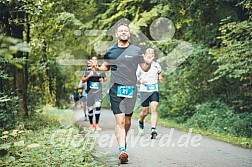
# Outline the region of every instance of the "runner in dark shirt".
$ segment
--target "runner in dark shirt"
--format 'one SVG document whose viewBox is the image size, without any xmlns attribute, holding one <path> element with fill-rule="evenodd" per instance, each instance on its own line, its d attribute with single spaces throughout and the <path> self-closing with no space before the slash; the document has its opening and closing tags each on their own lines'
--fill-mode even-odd
<svg viewBox="0 0 252 167">
<path fill-rule="evenodd" d="M 90 130 L 94 130 L 100 131 L 101 129 L 100 125 L 99 124 L 99 120 L 101 112 L 102 91 L 102 83 L 106 80 L 106 76 L 105 73 L 103 73 L 96 71 L 92 71 L 90 67 L 88 67 L 84 72 L 84 74 L 82 80 L 83 82 L 87 82 L 87 87 L 86 91 L 87 95 L 87 101 L 88 115 L 90 123 L 89 128 Z M 95 107 L 95 125 L 93 122 L 93 110 Z M 97 63 L 97 57 L 92 57 L 91 61 L 96 61 Z"/>
<path fill-rule="evenodd" d="M 118 43 L 108 49 L 104 57 L 105 59 L 103 63 L 100 67 L 92 61 L 89 62 L 90 67 L 94 70 L 99 71 L 107 71 L 111 69 L 111 80 L 109 93 L 110 97 L 111 108 L 115 116 L 116 124 L 115 131 L 119 147 L 119 160 L 123 163 L 128 162 L 128 155 L 126 152 L 126 139 L 127 133 L 130 128 L 131 124 L 131 118 L 135 104 L 136 100 L 136 81 L 137 83 L 136 71 L 139 64 L 143 70 L 147 71 L 150 67 L 150 63 L 152 59 L 145 58 L 142 54 L 139 47 L 134 45 L 129 42 L 130 32 L 128 25 L 124 24 L 118 24 L 116 31 L 116 36 L 118 40 Z"/>
</svg>

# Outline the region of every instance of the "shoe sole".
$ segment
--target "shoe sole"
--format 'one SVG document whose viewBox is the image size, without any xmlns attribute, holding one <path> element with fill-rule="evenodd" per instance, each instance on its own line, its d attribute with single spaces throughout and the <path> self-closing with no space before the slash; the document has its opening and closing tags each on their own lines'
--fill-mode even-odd
<svg viewBox="0 0 252 167">
<path fill-rule="evenodd" d="M 124 152 L 122 152 L 119 157 L 120 163 L 123 164 L 128 162 L 128 154 Z"/>
</svg>

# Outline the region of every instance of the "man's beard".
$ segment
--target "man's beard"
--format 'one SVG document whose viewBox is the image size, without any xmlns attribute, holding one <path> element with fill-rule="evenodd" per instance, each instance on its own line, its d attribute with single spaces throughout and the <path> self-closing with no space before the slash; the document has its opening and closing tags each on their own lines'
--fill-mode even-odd
<svg viewBox="0 0 252 167">
<path fill-rule="evenodd" d="M 124 42 L 128 42 L 129 41 L 129 37 L 128 37 L 125 39 L 123 39 L 119 37 L 119 39 L 118 37 L 119 41 Z"/>
<path fill-rule="evenodd" d="M 120 39 L 120 41 L 124 43 L 128 42 L 128 39 Z"/>
</svg>

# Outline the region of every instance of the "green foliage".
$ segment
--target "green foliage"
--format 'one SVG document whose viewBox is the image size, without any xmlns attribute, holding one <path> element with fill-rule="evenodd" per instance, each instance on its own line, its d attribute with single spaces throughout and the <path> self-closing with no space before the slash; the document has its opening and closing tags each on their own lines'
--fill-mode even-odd
<svg viewBox="0 0 252 167">
<path fill-rule="evenodd" d="M 223 35 L 219 38 L 222 39 L 222 43 L 223 47 L 216 52 L 216 57 L 217 57 L 216 61 L 219 65 L 219 66 L 215 73 L 216 77 L 213 79 L 217 79 L 221 77 L 225 76 L 229 78 L 238 78 L 241 80 L 247 80 L 248 74 L 251 74 L 252 70 L 252 61 L 251 57 L 252 53 L 251 47 L 252 43 L 251 35 L 252 37 L 252 25 L 251 21 L 244 21 L 239 23 L 235 22 L 227 23 L 229 24 L 224 24 L 220 29 Z"/>
<path fill-rule="evenodd" d="M 216 102 L 209 103 L 205 103 L 197 106 L 196 109 L 195 114 L 187 121 L 187 125 L 190 127 L 194 127 L 203 129 L 207 130 L 208 129 L 213 129 L 217 131 L 222 132 L 226 130 L 230 130 L 228 128 L 234 120 L 232 120 L 232 118 L 234 115 L 234 113 L 229 107 L 222 103 L 218 101 L 214 101 Z"/>
<path fill-rule="evenodd" d="M 19 120 L 19 124 L 23 127 L 28 130 L 34 130 L 32 131 L 39 130 L 46 128 L 55 127 L 60 126 L 56 118 L 54 117 L 49 117 L 49 116 L 44 114 L 36 113 L 31 116 L 22 120 Z M 37 126 L 34 126 L 35 125 Z"/>
<path fill-rule="evenodd" d="M 30 165 L 39 166 L 42 164 L 46 166 L 88 166 L 101 166 L 94 158 L 92 155 L 91 150 L 88 151 L 88 145 L 84 150 L 84 145 L 77 146 L 80 139 L 83 142 L 82 135 L 78 134 L 78 131 L 71 129 L 70 130 L 58 129 L 57 131 L 51 128 L 46 128 L 39 131 L 23 130 L 14 130 L 8 134 L 2 136 L 1 138 L 5 143 L 0 145 L 1 150 L 2 154 L 0 160 L 0 162 L 6 166 L 32 166 Z M 5 131 L 6 134 L 9 131 Z"/>
<path fill-rule="evenodd" d="M 165 80 L 163 85 L 161 85 L 161 106 L 160 104 L 161 109 L 160 114 L 165 117 L 169 116 L 170 117 L 175 117 L 180 122 L 182 122 L 189 118 L 193 115 L 195 108 L 195 104 L 199 104 L 213 97 L 214 93 L 213 89 L 208 81 L 211 77 L 211 72 L 216 68 L 212 64 L 213 60 L 213 56 L 210 55 L 207 48 L 201 45 L 197 46 L 195 45 L 194 51 L 190 57 L 174 72 L 168 76 L 165 76 Z"/>
<path fill-rule="evenodd" d="M 234 107 L 236 111 L 243 112 L 250 112 L 252 109 L 251 101 L 252 95 L 251 89 L 252 67 L 252 61 L 251 57 L 252 53 L 251 47 L 252 43 L 252 34 L 251 11 L 251 5 L 250 1 L 243 1 L 242 5 L 248 10 L 249 16 L 248 20 L 240 21 L 230 21 L 231 18 L 227 18 L 221 21 L 222 26 L 220 28 L 221 36 L 217 37 L 222 41 L 221 47 L 213 49 L 212 52 L 216 57 L 214 63 L 218 65 L 218 67 L 214 73 L 214 77 L 209 81 L 214 82 L 227 82 L 230 84 L 229 89 L 229 93 L 226 103 Z"/>
<path fill-rule="evenodd" d="M 34 115 L 26 120 L 19 122 L 19 125 L 16 129 L 7 131 L 0 131 L 0 161 L 1 165 L 8 166 L 40 166 L 43 164 L 42 166 L 84 166 L 88 167 L 95 166 L 103 166 L 95 159 L 98 155 L 93 152 L 92 142 L 94 145 L 94 141 L 89 131 L 84 131 L 80 134 L 76 128 L 62 129 L 56 119 L 60 115 L 58 114 L 53 116 L 52 114 L 58 112 L 63 112 L 61 111 L 56 111 L 56 109 L 48 108 L 48 107 L 43 109 L 49 111 L 45 113 L 38 113 Z"/>
<path fill-rule="evenodd" d="M 3 129 L 9 130 L 15 128 L 17 119 L 18 103 L 18 98 L 12 94 L 13 95 L 8 96 L 4 96 L 0 98 L 0 130 Z M 1 93 L 0 95 L 2 95 Z"/>
<path fill-rule="evenodd" d="M 252 125 L 250 119 L 251 121 L 252 114 L 250 113 L 242 114 L 238 114 L 238 115 L 229 107 L 225 104 L 218 101 L 213 101 L 215 102 L 208 102 L 197 106 L 196 109 L 195 114 L 189 119 L 188 120 L 186 124 L 189 127 L 199 128 L 201 129 L 214 131 L 216 132 L 230 134 L 238 136 L 252 137 Z"/>
<path fill-rule="evenodd" d="M 9 1 L 5 0 L 0 2 L 0 28 L 2 35 L 0 35 L 0 88 L 1 92 L 0 103 L 1 108 L 0 113 L 1 128 L 10 130 L 15 127 L 17 120 L 17 103 L 15 82 L 15 72 L 12 65 L 22 68 L 26 63 L 28 70 L 28 100 L 29 114 L 37 120 L 24 122 L 25 128 L 36 130 L 35 123 L 40 127 L 47 127 L 51 122 L 47 123 L 35 114 L 42 104 L 56 105 L 62 108 L 67 107 L 68 96 L 78 84 L 80 77 L 75 75 L 75 71 L 81 71 L 85 68 L 76 64 L 69 66 L 60 64 L 60 60 L 81 59 L 97 54 L 94 50 L 94 42 L 110 39 L 89 37 L 84 35 L 84 31 L 94 29 L 103 30 L 110 29 L 120 18 L 126 18 L 133 22 L 150 40 L 151 38 L 149 30 L 152 21 L 161 17 L 165 17 L 173 21 L 176 29 L 175 36 L 169 41 L 162 43 L 155 43 L 167 56 L 182 40 L 193 43 L 194 51 L 191 56 L 172 73 L 168 75 L 164 73 L 164 83 L 160 85 L 160 94 L 161 98 L 159 112 L 162 118 L 172 118 L 181 124 L 189 120 L 188 125 L 194 125 L 196 119 L 200 122 L 198 126 L 204 128 L 208 127 L 213 131 L 245 136 L 251 136 L 251 100 L 252 96 L 251 87 L 251 63 L 251 39 L 252 33 L 251 16 L 251 0 L 226 0 L 222 1 L 214 0 L 192 0 L 184 1 L 172 0 L 168 1 L 162 0 L 125 0 L 121 1 L 109 0 L 95 1 L 97 0 L 83 1 L 76 0 L 68 1 L 63 0 L 57 1 L 39 1 L 29 0 Z M 19 40 L 9 36 L 21 29 L 11 29 L 23 25 L 22 33 L 25 41 L 29 42 L 29 48 Z M 19 51 L 29 53 L 23 58 L 12 58 Z M 109 107 L 109 99 L 106 95 L 103 101 L 103 107 Z M 17 158 L 11 154 L 8 161 L 13 162 Z M 24 14 L 25 18 L 17 18 L 18 11 Z M 211 114 L 207 115 L 206 110 L 211 110 Z M 28 155 L 36 160 L 37 156 Z M 207 117 L 212 119 L 211 125 Z"/>
<path fill-rule="evenodd" d="M 9 63 L 14 65 L 17 67 L 23 67 L 20 65 L 24 64 L 25 59 L 23 58 L 15 58 L 12 56 L 18 52 L 29 52 L 30 50 L 30 48 L 24 43 L 19 39 L 14 38 L 0 34 L 0 63 L 4 65 L 5 63 Z M 3 70 L 1 65 L 1 71 Z M 0 77 L 2 76 L 1 74 Z"/>
<path fill-rule="evenodd" d="M 33 17 L 33 21 L 38 22 L 31 25 L 31 32 L 32 36 L 31 41 L 31 51 L 29 64 L 30 64 L 29 72 L 31 76 L 29 79 L 30 83 L 29 88 L 30 109 L 33 111 L 40 105 L 47 104 L 56 105 L 60 107 L 66 106 L 69 94 L 76 85 L 75 85 L 80 78 L 77 78 L 74 73 L 76 70 L 80 70 L 80 68 L 76 66 L 64 66 L 59 64 L 59 60 L 65 59 L 66 55 L 71 55 L 71 58 L 83 58 L 87 55 L 86 46 L 86 38 L 81 34 L 76 36 L 75 31 L 79 29 L 82 25 L 82 21 L 87 19 L 87 15 L 92 14 L 87 11 L 95 10 L 87 7 L 93 3 L 75 1 L 71 1 L 71 3 L 64 1 L 59 1 L 55 2 L 51 1 L 42 1 L 40 7 L 41 13 Z M 76 9 L 76 2 L 78 7 Z"/>
<path fill-rule="evenodd" d="M 16 125 L 16 119 L 18 108 L 18 97 L 14 94 L 14 90 L 11 87 L 13 80 L 12 73 L 11 75 L 8 71 L 10 70 L 10 66 L 14 65 L 15 66 L 21 68 L 24 63 L 26 60 L 23 58 L 14 58 L 13 55 L 19 51 L 22 52 L 29 52 L 29 47 L 20 40 L 15 38 L 9 37 L 2 34 L 0 34 L 0 81 L 1 85 L 0 94 L 0 129 L 8 129 L 6 130 L 13 129 Z"/>
<path fill-rule="evenodd" d="M 246 113 L 241 113 L 237 115 L 238 117 L 235 121 L 234 123 L 233 121 L 233 128 L 232 126 L 235 135 L 240 136 L 244 136 L 250 138 L 252 138 L 252 121 L 251 123 L 252 117 L 252 113 L 250 112 L 244 112 Z"/>
</svg>

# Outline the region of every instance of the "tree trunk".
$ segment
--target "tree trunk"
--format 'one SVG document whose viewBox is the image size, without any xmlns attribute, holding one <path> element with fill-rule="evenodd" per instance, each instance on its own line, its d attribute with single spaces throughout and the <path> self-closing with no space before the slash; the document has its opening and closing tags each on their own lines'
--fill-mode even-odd
<svg viewBox="0 0 252 167">
<path fill-rule="evenodd" d="M 25 66 L 24 64 L 22 68 L 15 68 L 15 78 L 16 82 L 15 83 L 18 99 L 18 109 L 19 115 L 23 117 L 28 115 L 27 102 L 27 85 L 26 81 L 27 79 L 25 73 Z M 23 40 L 24 23 L 23 25 L 25 13 L 21 11 L 18 12 L 13 14 L 13 19 L 15 19 L 19 20 L 19 23 L 14 23 L 14 22 L 11 24 L 12 34 L 13 37 Z M 21 52 L 17 52 L 13 57 L 20 58 L 24 57 L 24 54 Z"/>
<path fill-rule="evenodd" d="M 29 52 L 25 53 L 25 57 L 26 59 L 24 67 L 24 91 L 25 89 L 24 95 L 24 99 L 27 99 L 24 102 L 27 109 L 28 97 L 28 82 L 29 84 L 28 80 L 29 82 L 28 76 L 29 78 L 28 67 L 28 63 L 29 53 L 27 53 Z M 27 28 L 26 26 L 27 31 L 26 36 L 26 41 L 28 45 L 30 41 L 30 23 L 28 14 L 26 12 L 25 16 L 26 14 L 26 24 Z M 28 114 L 28 109 L 27 111 L 27 116 Z"/>
</svg>

